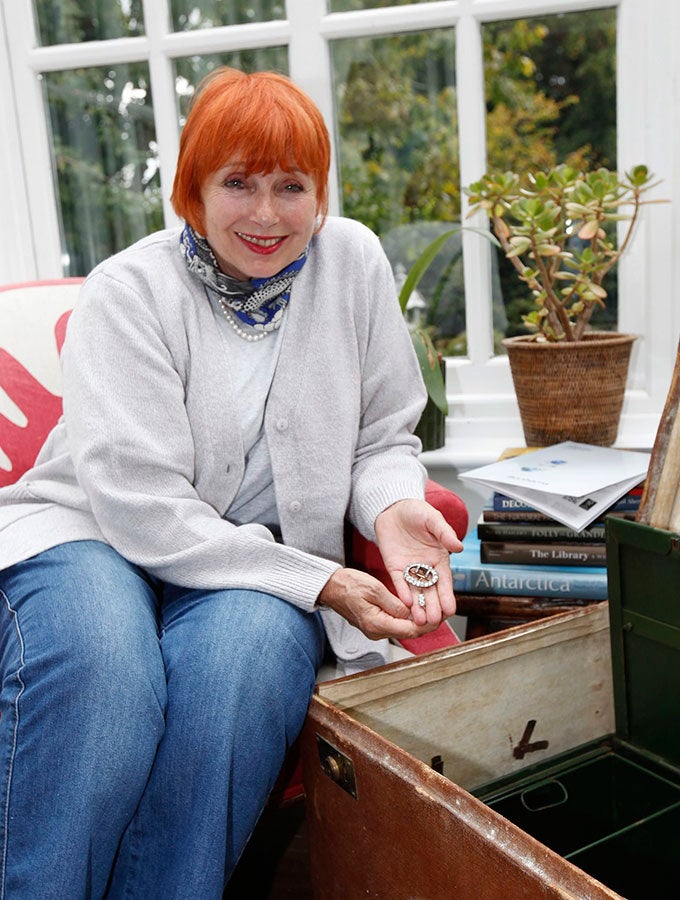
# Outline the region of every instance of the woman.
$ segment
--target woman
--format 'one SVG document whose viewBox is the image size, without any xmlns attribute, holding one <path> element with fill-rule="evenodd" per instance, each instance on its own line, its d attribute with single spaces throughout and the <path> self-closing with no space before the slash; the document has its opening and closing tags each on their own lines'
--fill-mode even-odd
<svg viewBox="0 0 680 900">
<path fill-rule="evenodd" d="M 201 86 L 182 135 L 172 202 L 187 226 L 154 234 L 100 264 L 85 281 L 63 348 L 64 413 L 30 472 L 0 494 L 0 661 L 3 673 L 0 730 L 3 765 L 1 875 L 2 895 L 17 900 L 42 896 L 47 883 L 50 897 L 219 898 L 266 801 L 286 751 L 301 728 L 326 642 L 349 671 L 385 659 L 387 638 L 413 637 L 433 629 L 455 610 L 448 558 L 462 546 L 450 526 L 423 499 L 425 475 L 412 432 L 426 397 L 396 299 L 392 275 L 376 237 L 354 221 L 326 218 L 329 141 L 321 116 L 308 97 L 282 76 L 221 69 Z M 396 596 L 367 574 L 342 566 L 345 518 L 377 542 L 395 584 Z"/>
</svg>

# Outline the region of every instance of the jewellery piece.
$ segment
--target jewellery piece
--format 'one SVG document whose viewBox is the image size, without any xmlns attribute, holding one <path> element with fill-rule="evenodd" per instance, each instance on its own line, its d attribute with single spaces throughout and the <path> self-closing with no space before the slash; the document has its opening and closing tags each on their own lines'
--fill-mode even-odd
<svg viewBox="0 0 680 900">
<path fill-rule="evenodd" d="M 403 570 L 403 576 L 406 582 L 418 588 L 432 587 L 438 580 L 438 574 L 435 568 L 429 564 L 419 563 L 411 563 Z"/>
<path fill-rule="evenodd" d="M 282 322 L 282 310 L 279 310 L 272 320 L 262 325 L 256 327 L 244 323 L 246 327 L 242 328 L 239 322 L 221 296 L 218 296 L 217 299 L 224 316 L 239 337 L 249 342 L 260 341 L 270 333 L 278 329 Z M 245 329 L 250 328 L 250 331 Z"/>
<path fill-rule="evenodd" d="M 426 604 L 425 597 L 424 593 L 419 593 L 417 598 L 418 604 L 421 608 L 424 608 Z"/>
</svg>

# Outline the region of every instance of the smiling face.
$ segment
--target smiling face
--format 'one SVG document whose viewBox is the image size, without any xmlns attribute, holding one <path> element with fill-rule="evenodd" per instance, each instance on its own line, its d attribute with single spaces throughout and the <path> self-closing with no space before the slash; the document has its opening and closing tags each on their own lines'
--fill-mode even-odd
<svg viewBox="0 0 680 900">
<path fill-rule="evenodd" d="M 241 280 L 272 276 L 288 265 L 304 251 L 314 232 L 318 207 L 315 183 L 311 177 L 299 171 L 285 172 L 278 167 L 268 174 L 246 174 L 246 169 L 240 162 L 230 162 L 207 177 L 201 191 L 205 235 L 223 272 Z"/>
<path fill-rule="evenodd" d="M 244 278 L 275 274 L 300 255 L 313 232 L 321 228 L 328 209 L 328 177 L 330 162 L 330 139 L 322 114 L 310 97 L 285 76 L 272 72 L 245 73 L 228 67 L 218 67 L 197 86 L 182 133 L 171 201 L 178 216 L 207 238 L 225 271 Z"/>
</svg>

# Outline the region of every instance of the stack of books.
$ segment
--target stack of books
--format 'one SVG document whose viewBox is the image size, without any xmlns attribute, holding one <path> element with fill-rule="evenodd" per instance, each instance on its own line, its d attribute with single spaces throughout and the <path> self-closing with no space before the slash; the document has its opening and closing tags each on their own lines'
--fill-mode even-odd
<svg viewBox="0 0 680 900">
<path fill-rule="evenodd" d="M 460 605 L 461 595 L 489 595 L 514 597 L 518 596 L 593 601 L 607 599 L 607 573 L 605 564 L 594 565 L 534 562 L 486 561 L 482 559 L 479 525 L 463 540 L 464 548 L 461 553 L 452 555 L 453 586 Z"/>
<path fill-rule="evenodd" d="M 494 489 L 473 530 L 465 537 L 463 553 L 451 555 L 454 586 L 461 615 L 480 613 L 502 615 L 504 611 L 521 621 L 608 599 L 604 515 L 635 517 L 640 501 L 649 455 L 569 443 L 528 453 L 516 450 L 517 460 L 507 450 L 500 462 L 462 475 Z M 610 466 L 618 461 L 624 468 L 614 477 Z M 573 470 L 574 495 L 565 490 L 572 482 L 567 471 Z M 579 489 L 585 484 L 588 495 Z"/>
<path fill-rule="evenodd" d="M 603 517 L 579 531 L 561 523 L 527 504 L 496 491 L 483 510 L 477 525 L 477 533 L 480 540 L 480 560 L 484 563 L 508 563 L 530 565 L 588 566 L 606 566 L 605 523 Z M 634 519 L 639 508 L 642 492 L 642 484 L 629 491 L 606 511 L 606 515 L 612 515 Z"/>
</svg>

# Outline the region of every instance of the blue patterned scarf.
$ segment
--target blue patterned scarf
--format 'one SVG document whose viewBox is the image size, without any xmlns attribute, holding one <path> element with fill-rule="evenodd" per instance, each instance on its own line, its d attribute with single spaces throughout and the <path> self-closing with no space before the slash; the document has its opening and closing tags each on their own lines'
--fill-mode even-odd
<svg viewBox="0 0 680 900">
<path fill-rule="evenodd" d="M 306 262 L 309 247 L 295 260 L 277 274 L 268 278 L 255 278 L 244 282 L 223 273 L 207 240 L 196 232 L 190 225 L 186 224 L 180 235 L 180 248 L 188 268 L 195 275 L 211 290 L 215 292 L 227 319 L 231 316 L 242 327 L 255 330 L 262 335 L 279 327 L 287 304 L 290 298 L 290 292 L 293 281 Z"/>
</svg>

